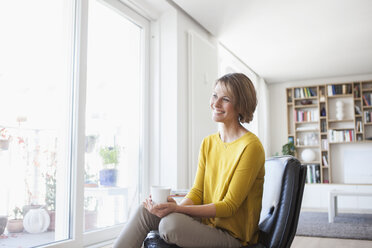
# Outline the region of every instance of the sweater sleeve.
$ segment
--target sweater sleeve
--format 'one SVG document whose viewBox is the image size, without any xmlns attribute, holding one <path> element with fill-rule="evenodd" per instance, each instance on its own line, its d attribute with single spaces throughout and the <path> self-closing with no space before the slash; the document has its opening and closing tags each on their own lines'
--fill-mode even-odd
<svg viewBox="0 0 372 248">
<path fill-rule="evenodd" d="M 198 167 L 193 187 L 190 191 L 185 197 L 191 199 L 194 204 L 195 205 L 199 205 L 203 204 L 203 193 L 204 185 L 205 165 L 206 158 L 205 155 L 205 147 L 206 143 L 205 138 L 202 143 L 200 148 L 199 155 Z"/>
<path fill-rule="evenodd" d="M 216 209 L 216 217 L 228 217 L 234 215 L 237 210 L 244 200 L 245 200 L 253 186 L 258 176 L 260 171 L 264 169 L 264 165 L 265 159 L 264 151 L 261 145 L 257 142 L 253 142 L 248 144 L 241 156 L 236 169 L 232 178 L 227 192 L 223 200 L 215 203 Z"/>
</svg>

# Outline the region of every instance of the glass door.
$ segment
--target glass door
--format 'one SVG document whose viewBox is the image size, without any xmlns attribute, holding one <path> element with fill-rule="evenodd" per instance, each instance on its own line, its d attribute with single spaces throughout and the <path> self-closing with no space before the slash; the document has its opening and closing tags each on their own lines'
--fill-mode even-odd
<svg viewBox="0 0 372 248">
<path fill-rule="evenodd" d="M 85 162 L 84 231 L 90 231 L 123 223 L 127 220 L 130 212 L 138 203 L 140 179 L 140 157 L 143 107 L 142 102 L 142 86 L 144 70 L 143 51 L 143 30 L 119 10 L 104 2 L 92 0 L 89 4 L 88 26 L 87 81 L 85 151 Z"/>
<path fill-rule="evenodd" d="M 70 238 L 70 205 L 71 165 L 70 161 L 71 141 L 71 69 L 73 22 L 73 0 L 36 0 L 32 1 L 21 0 L 17 1 L 0 1 L 0 28 L 1 32 L 0 47 L 0 160 L 0 216 L 4 230 L 1 234 L 0 247 L 31 247 L 43 245 Z"/>
<path fill-rule="evenodd" d="M 37 0 L 31 1 L 21 0 L 17 1 L 0 1 L 0 93 L 0 225 L 0 247 L 80 247 L 97 243 L 115 238 L 131 212 L 139 202 L 146 155 L 145 126 L 147 96 L 145 84 L 148 78 L 148 65 L 149 22 L 118 0 L 54 0 Z"/>
</svg>

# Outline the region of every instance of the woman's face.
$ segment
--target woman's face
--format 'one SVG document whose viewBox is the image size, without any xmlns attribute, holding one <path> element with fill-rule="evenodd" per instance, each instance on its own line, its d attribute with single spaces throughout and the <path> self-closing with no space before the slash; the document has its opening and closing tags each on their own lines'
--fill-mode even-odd
<svg viewBox="0 0 372 248">
<path fill-rule="evenodd" d="M 212 119 L 216 122 L 221 122 L 225 124 L 228 124 L 234 122 L 238 122 L 238 118 L 239 114 L 238 113 L 235 109 L 233 104 L 233 100 L 229 94 L 228 93 L 227 89 L 223 84 L 219 83 L 218 82 L 213 92 L 210 100 L 210 104 L 212 111 Z"/>
</svg>

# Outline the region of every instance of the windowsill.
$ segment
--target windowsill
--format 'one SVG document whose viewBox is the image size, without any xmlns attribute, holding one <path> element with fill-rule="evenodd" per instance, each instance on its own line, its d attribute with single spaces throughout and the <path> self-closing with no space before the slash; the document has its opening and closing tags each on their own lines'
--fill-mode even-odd
<svg viewBox="0 0 372 248">
<path fill-rule="evenodd" d="M 55 240 L 54 233 L 55 232 L 52 231 L 48 232 L 41 233 L 35 234 L 33 234 L 25 232 L 17 233 L 5 233 L 1 235 L 0 236 L 0 247 L 14 248 L 25 247 L 32 247 L 42 245 L 56 241 Z"/>
<path fill-rule="evenodd" d="M 112 248 L 114 244 L 115 240 L 109 240 L 111 241 L 101 242 L 99 243 L 94 245 L 86 246 L 86 248 Z"/>
</svg>

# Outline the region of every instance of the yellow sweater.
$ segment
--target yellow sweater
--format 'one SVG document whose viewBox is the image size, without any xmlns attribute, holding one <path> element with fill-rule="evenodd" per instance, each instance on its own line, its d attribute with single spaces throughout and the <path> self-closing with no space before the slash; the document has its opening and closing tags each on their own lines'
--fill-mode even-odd
<svg viewBox="0 0 372 248">
<path fill-rule="evenodd" d="M 209 136 L 204 139 L 200 148 L 198 169 L 194 184 L 187 196 L 196 205 L 215 203 L 216 209 L 216 218 L 203 218 L 202 221 L 205 224 L 227 230 L 232 236 L 240 240 L 243 245 L 258 243 L 258 224 L 260 215 L 265 171 L 264 168 L 265 159 L 264 150 L 259 139 L 252 133 L 248 132 L 238 139 L 230 143 L 223 143 L 218 133 Z"/>
</svg>

